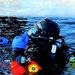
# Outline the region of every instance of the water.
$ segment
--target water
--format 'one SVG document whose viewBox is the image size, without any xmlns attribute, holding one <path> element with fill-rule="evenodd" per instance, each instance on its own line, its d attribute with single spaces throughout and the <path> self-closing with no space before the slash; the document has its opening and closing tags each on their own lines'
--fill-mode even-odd
<svg viewBox="0 0 75 75">
<path fill-rule="evenodd" d="M 64 17 L 61 17 L 59 18 L 59 17 L 51 17 L 51 18 L 47 17 L 52 20 L 55 21 L 60 26 L 60 33 L 62 35 L 65 37 L 65 41 L 70 47 L 75 48 L 75 18 L 71 18 L 71 17 L 70 18 L 64 18 Z M 1 57 L 0 61 L 2 61 L 2 62 L 0 62 L 0 66 L 2 66 L 0 67 L 0 71 L 2 71 L 6 73 L 6 75 L 9 75 L 9 74 L 7 74 L 7 71 L 10 70 L 9 68 L 6 68 L 6 66 L 8 66 L 9 65 L 10 66 L 10 61 L 9 61 L 9 58 L 10 58 L 9 52 L 8 54 L 6 53 L 7 56 L 9 57 L 5 57 L 5 59 L 2 58 L 2 56 L 0 56 Z M 45 19 L 43 17 L 28 17 L 27 20 L 28 23 L 26 24 L 26 26 L 23 26 L 24 29 L 27 31 L 28 31 L 30 28 L 32 28 L 35 22 L 39 21 L 39 20 Z M 74 67 L 75 66 L 75 63 L 73 64 L 73 63 L 70 63 L 70 62 L 66 65 L 66 69 L 64 70 L 64 73 L 60 75 L 68 75 L 69 74 L 69 75 L 75 75 L 75 67 Z M 2 64 L 4 64 L 3 66 Z M 4 62 L 4 61 L 6 61 Z M 1 31 L 1 30 L 0 31 Z M 5 67 L 4 66 L 5 66 Z M 10 72 L 10 71 L 9 72 Z"/>
</svg>

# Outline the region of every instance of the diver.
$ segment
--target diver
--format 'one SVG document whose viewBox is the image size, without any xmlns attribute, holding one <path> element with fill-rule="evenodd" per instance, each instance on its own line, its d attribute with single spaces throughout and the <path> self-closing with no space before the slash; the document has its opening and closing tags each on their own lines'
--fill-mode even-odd
<svg viewBox="0 0 75 75">
<path fill-rule="evenodd" d="M 57 72 L 62 69 L 62 71 L 65 66 L 68 59 L 67 55 L 68 53 L 68 47 L 64 45 L 58 43 L 59 40 L 60 42 L 61 43 L 66 44 L 64 40 L 64 38 L 61 34 L 60 36 L 60 29 L 59 25 L 55 22 L 49 19 L 46 19 L 39 21 L 36 23 L 35 23 L 33 28 L 32 28 L 28 31 L 28 35 L 32 42 L 35 43 L 34 51 L 35 50 L 36 50 L 33 55 L 32 61 L 33 60 L 39 64 L 44 70 L 45 73 L 47 73 L 45 69 L 47 69 L 48 72 L 51 72 L 48 70 L 56 70 Z M 35 49 L 37 47 L 38 50 Z"/>
<path fill-rule="evenodd" d="M 57 23 L 53 21 L 48 19 L 43 19 L 45 20 L 42 20 L 34 24 L 34 28 L 33 26 L 29 31 L 24 33 L 23 35 L 19 35 L 14 38 L 12 42 L 12 50 L 13 54 L 12 52 L 11 62 L 11 70 L 16 73 L 18 70 L 18 74 L 20 72 L 17 67 L 18 67 L 22 68 L 23 72 L 24 73 L 21 72 L 22 74 L 25 73 L 26 71 L 26 69 L 22 67 L 24 66 L 18 65 L 21 64 L 21 56 L 18 55 L 22 55 L 23 57 L 24 53 L 24 51 L 29 47 L 27 47 L 30 41 L 34 41 L 32 42 L 36 44 L 36 46 L 40 46 L 40 49 L 46 47 L 45 51 L 44 49 L 45 52 L 44 52 L 41 50 L 38 51 L 38 53 L 34 53 L 35 58 L 36 56 L 35 60 L 39 63 L 41 61 L 44 61 L 44 62 L 40 64 L 42 64 L 46 61 L 47 62 L 46 60 L 47 60 L 47 59 L 45 56 L 49 57 L 48 58 L 52 58 L 52 60 L 55 56 L 57 49 L 57 44 L 53 41 L 51 41 L 51 43 L 51 47 L 50 45 L 49 49 L 47 45 L 45 46 L 41 44 L 38 44 L 42 42 L 41 41 L 45 43 L 50 44 L 49 42 L 50 42 L 48 39 L 48 41 L 43 39 L 36 39 L 33 37 L 40 37 L 38 38 L 43 37 L 45 37 L 49 39 L 55 40 L 59 39 L 60 37 L 59 33 L 60 35 L 60 28 Z M 40 61 L 39 61 L 36 59 L 40 58 Z M 45 61 L 45 59 L 43 58 L 46 58 L 46 59 Z M 16 62 L 15 60 L 16 57 Z M 16 71 L 14 70 L 15 69 L 16 69 Z M 12 66 L 14 66 L 14 68 L 13 67 Z M 29 40 L 30 39 L 32 40 Z M 19 66 L 16 66 L 17 65 Z"/>
<path fill-rule="evenodd" d="M 34 38 L 36 35 L 37 37 L 45 37 L 49 39 L 56 40 L 60 38 L 60 35 L 59 34 L 60 34 L 60 28 L 59 25 L 57 23 L 49 19 L 44 19 L 44 20 L 39 21 L 37 23 L 34 23 L 34 27 L 29 30 L 28 33 L 29 36 L 32 39 L 32 41 L 34 41 L 35 44 L 36 44 L 42 48 L 45 46 L 41 45 L 41 44 L 38 44 L 38 43 L 41 43 L 41 41 L 44 42 L 44 43 L 49 44 L 49 40 L 45 40 L 45 39 L 39 39 L 38 41 L 35 40 L 33 39 L 32 38 Z M 54 54 L 56 52 L 57 46 L 54 41 L 54 44 L 52 45 L 53 42 L 51 42 L 51 46 L 52 46 L 52 51 L 51 51 L 52 53 L 50 53 L 50 55 L 49 55 L 51 58 L 54 58 L 55 54 Z M 49 53 L 50 51 L 48 52 Z M 39 42 L 37 43 L 37 42 Z M 51 47 L 50 48 L 51 48 Z M 51 49 L 50 49 L 51 50 Z M 41 54 L 40 55 L 41 55 Z"/>
</svg>

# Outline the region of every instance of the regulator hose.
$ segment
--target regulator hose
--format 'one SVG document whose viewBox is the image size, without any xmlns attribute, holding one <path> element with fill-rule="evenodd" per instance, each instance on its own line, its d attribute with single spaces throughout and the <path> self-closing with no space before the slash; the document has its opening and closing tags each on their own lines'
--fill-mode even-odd
<svg viewBox="0 0 75 75">
<path fill-rule="evenodd" d="M 72 52 L 75 52 L 74 49 L 75 51 L 75 48 L 70 47 L 70 46 L 65 43 L 60 42 L 56 40 L 47 38 L 45 37 L 40 37 L 28 36 L 32 39 L 43 39 L 52 41 L 63 45 L 69 48 L 70 50 L 68 51 Z"/>
</svg>

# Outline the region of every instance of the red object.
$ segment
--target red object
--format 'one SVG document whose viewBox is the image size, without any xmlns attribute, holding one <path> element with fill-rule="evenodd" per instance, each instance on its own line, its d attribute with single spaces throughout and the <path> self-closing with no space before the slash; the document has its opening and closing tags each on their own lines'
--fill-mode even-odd
<svg viewBox="0 0 75 75">
<path fill-rule="evenodd" d="M 34 75 L 35 73 L 30 72 L 32 73 L 28 73 L 28 68 L 31 66 L 29 65 L 34 65 L 32 64 L 37 65 L 38 69 L 38 71 L 43 69 L 35 62 L 33 61 L 28 62 L 28 64 L 26 68 L 18 64 L 18 62 L 14 61 L 12 61 L 10 65 L 11 71 L 12 71 L 12 75 L 23 75 L 23 73 L 26 73 L 26 75 Z"/>
<path fill-rule="evenodd" d="M 14 75 L 23 75 L 23 73 L 27 72 L 25 68 L 19 65 L 18 62 L 14 61 L 13 62 L 12 61 L 10 65 L 12 73 Z"/>
</svg>

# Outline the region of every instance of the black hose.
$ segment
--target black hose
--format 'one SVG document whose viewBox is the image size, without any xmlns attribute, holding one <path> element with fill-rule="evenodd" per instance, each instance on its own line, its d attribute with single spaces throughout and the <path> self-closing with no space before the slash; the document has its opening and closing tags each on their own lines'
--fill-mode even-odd
<svg viewBox="0 0 75 75">
<path fill-rule="evenodd" d="M 73 48 L 64 43 L 62 43 L 56 40 L 47 38 L 45 37 L 36 37 L 30 36 L 30 38 L 35 39 L 43 39 L 52 41 L 63 45 L 69 48 L 70 49 L 72 49 L 70 51 L 75 52 L 74 49 L 75 51 L 75 48 Z"/>
</svg>

